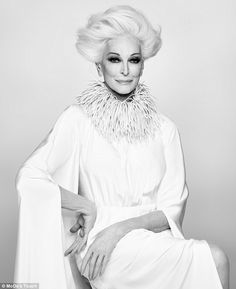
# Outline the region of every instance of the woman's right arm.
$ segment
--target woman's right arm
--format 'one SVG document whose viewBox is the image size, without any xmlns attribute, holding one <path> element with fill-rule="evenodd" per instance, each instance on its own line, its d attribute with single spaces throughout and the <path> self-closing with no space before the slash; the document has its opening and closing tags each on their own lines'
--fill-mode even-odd
<svg viewBox="0 0 236 289">
<path fill-rule="evenodd" d="M 74 193 L 67 190 L 60 186 L 59 185 L 61 196 L 61 207 L 65 209 L 76 211 L 85 212 L 90 212 L 90 211 L 95 209 L 96 208 L 94 203 L 86 198 L 78 194 L 74 194 Z"/>
<path fill-rule="evenodd" d="M 72 233 L 76 233 L 79 229 L 83 229 L 80 232 L 80 236 L 82 237 L 86 236 L 85 240 L 87 238 L 88 234 L 93 227 L 96 220 L 97 214 L 97 209 L 94 202 L 91 201 L 84 197 L 77 194 L 75 194 L 67 190 L 60 186 L 59 186 L 61 194 L 61 206 L 62 208 L 74 211 L 77 213 L 77 221 L 74 225 L 70 230 Z M 82 222 L 80 218 L 80 217 L 82 216 Z M 86 242 L 86 240 L 83 241 Z"/>
<path fill-rule="evenodd" d="M 72 175 L 78 175 L 78 166 L 75 158 L 78 146 L 77 140 L 80 133 L 78 130 L 78 124 L 80 120 L 78 117 L 78 110 L 76 106 L 72 105 L 65 110 L 59 117 L 52 129 L 42 143 L 37 147 L 20 168 L 16 176 L 16 187 L 18 195 L 19 215 L 19 221 L 15 267 L 14 282 L 18 283 L 33 282 L 39 283 L 40 289 L 64 289 L 68 288 L 68 276 L 67 272 L 70 272 L 70 266 L 68 262 L 68 258 L 64 258 L 64 245 L 62 231 L 63 226 L 62 222 L 61 207 L 61 194 L 58 181 L 62 180 L 67 189 L 74 189 L 73 193 L 78 200 L 82 201 L 76 190 L 77 185 L 76 182 L 69 182 Z M 72 202 L 72 192 L 70 196 L 70 201 L 66 198 L 63 200 L 68 204 Z M 57 180 L 53 177 L 57 175 Z"/>
</svg>

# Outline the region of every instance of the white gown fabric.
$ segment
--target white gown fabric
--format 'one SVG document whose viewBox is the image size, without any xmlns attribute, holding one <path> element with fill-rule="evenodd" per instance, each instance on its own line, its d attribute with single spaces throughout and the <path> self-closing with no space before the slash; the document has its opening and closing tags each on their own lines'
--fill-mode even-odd
<svg viewBox="0 0 236 289">
<path fill-rule="evenodd" d="M 14 282 L 25 282 L 40 283 L 40 289 L 74 289 L 79 288 L 76 281 L 76 266 L 80 267 L 82 258 L 99 231 L 113 223 L 133 217 L 142 215 L 155 210 L 162 210 L 167 218 L 171 229 L 156 233 L 143 229 L 137 229 L 128 233 L 117 243 L 103 275 L 91 281 L 92 289 L 126 289 L 130 288 L 141 289 L 223 289 L 208 244 L 205 240 L 184 239 L 182 225 L 188 192 L 185 180 L 184 162 L 179 134 L 174 122 L 164 115 L 160 114 L 161 125 L 154 138 L 148 142 L 129 143 L 124 139 L 120 142 L 109 143 L 98 131 L 79 104 L 71 104 L 60 116 L 46 138 L 25 162 L 19 171 L 16 180 L 19 205 L 19 225 Z M 80 194 L 96 203 L 98 210 L 97 218 L 94 227 L 90 232 L 86 248 L 73 259 L 68 256 L 64 257 L 64 253 L 74 240 L 76 236 L 68 231 L 75 223 L 73 212 L 62 209 L 59 185 L 76 194 Z"/>
</svg>

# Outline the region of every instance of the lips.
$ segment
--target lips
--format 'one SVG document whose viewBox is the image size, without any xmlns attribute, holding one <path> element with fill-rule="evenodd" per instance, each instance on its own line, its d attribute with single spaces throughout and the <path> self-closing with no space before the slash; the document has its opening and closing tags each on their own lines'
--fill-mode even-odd
<svg viewBox="0 0 236 289">
<path fill-rule="evenodd" d="M 120 84 L 125 84 L 123 85 L 128 84 L 129 84 L 133 81 L 131 80 L 115 80 Z"/>
</svg>

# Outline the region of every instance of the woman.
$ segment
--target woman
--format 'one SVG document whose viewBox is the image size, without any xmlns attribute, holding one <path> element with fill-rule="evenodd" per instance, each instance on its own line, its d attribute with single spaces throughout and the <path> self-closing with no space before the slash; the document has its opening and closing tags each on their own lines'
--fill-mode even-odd
<svg viewBox="0 0 236 289">
<path fill-rule="evenodd" d="M 96 64 L 99 76 L 104 80 L 93 83 L 78 97 L 78 102 L 68 107 L 61 115 L 47 137 L 26 161 L 19 171 L 16 179 L 20 208 L 18 243 L 15 276 L 15 282 L 38 282 L 41 289 L 91 288 L 104 289 L 146 288 L 175 289 L 212 289 L 229 288 L 229 265 L 227 256 L 221 249 L 204 240 L 184 239 L 182 225 L 188 194 L 185 178 L 184 162 L 179 134 L 174 122 L 158 111 L 155 100 L 150 94 L 148 88 L 140 82 L 145 60 L 155 55 L 161 47 L 160 30 L 155 30 L 142 13 L 128 6 L 116 6 L 100 14 L 93 15 L 85 28 L 78 31 L 77 49 L 85 57 Z"/>
</svg>

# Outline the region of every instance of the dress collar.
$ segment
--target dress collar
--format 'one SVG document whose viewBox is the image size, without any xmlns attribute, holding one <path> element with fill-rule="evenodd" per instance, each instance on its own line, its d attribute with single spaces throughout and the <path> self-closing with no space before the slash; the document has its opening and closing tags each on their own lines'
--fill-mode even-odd
<svg viewBox="0 0 236 289">
<path fill-rule="evenodd" d="M 160 128 L 160 124 L 157 107 L 155 101 L 148 88 L 145 84 L 141 83 L 138 84 L 133 94 L 128 97 L 123 101 L 119 100 L 107 87 L 102 81 L 95 81 L 90 84 L 87 89 L 82 92 L 76 99 L 90 118 L 91 118 L 92 122 L 99 132 L 99 133 L 110 141 L 114 141 L 118 142 L 124 138 L 131 143 L 139 142 L 155 136 L 155 131 Z"/>
</svg>

